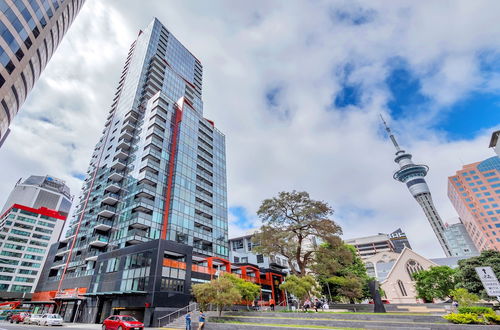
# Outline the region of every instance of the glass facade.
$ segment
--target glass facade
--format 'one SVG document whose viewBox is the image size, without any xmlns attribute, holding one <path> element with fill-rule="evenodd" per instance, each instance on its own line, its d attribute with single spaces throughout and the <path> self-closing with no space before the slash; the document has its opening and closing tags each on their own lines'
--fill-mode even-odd
<svg viewBox="0 0 500 330">
<path fill-rule="evenodd" d="M 54 263 L 50 279 L 61 280 L 63 276 L 75 277 L 94 274 L 98 255 L 103 253 L 157 239 L 171 240 L 192 246 L 194 255 L 228 257 L 225 137 L 211 122 L 203 117 L 202 88 L 202 65 L 156 18 L 138 37 L 131 46 L 102 135 L 95 148 L 83 187 L 82 193 L 68 232 L 60 248 L 71 251 Z M 136 274 L 143 275 L 142 271 L 131 270 L 123 281 L 133 288 L 146 287 L 147 283 L 134 280 Z M 168 280 L 165 285 L 172 288 L 178 282 Z M 69 257 L 68 267 L 57 267 Z"/>
<path fill-rule="evenodd" d="M 459 214 L 462 221 L 466 229 L 473 241 L 476 247 L 480 251 L 490 249 L 500 250 L 500 159 L 497 155 L 481 162 L 465 165 L 462 170 L 457 171 L 456 175 L 449 177 L 448 184 L 448 195 L 452 203 Z"/>
<path fill-rule="evenodd" d="M 7 136 L 10 123 L 24 102 L 29 92 L 32 88 L 79 11 L 85 0 L 0 0 L 0 52 L 0 93 L 1 97 L 0 102 L 0 146 Z"/>
</svg>

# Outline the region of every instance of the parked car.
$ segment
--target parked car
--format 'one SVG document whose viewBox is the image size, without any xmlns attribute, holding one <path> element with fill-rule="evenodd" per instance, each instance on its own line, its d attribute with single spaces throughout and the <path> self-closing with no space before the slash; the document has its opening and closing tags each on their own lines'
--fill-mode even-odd
<svg viewBox="0 0 500 330">
<path fill-rule="evenodd" d="M 31 314 L 30 316 L 25 318 L 24 321 L 24 323 L 29 324 L 37 324 L 38 326 L 40 319 L 41 321 L 42 315 L 43 314 Z"/>
<path fill-rule="evenodd" d="M 15 314 L 10 317 L 10 323 L 15 323 L 13 322 L 17 323 L 15 324 L 24 323 L 25 318 L 29 317 L 30 315 L 30 313 L 26 312 L 21 312 Z"/>
<path fill-rule="evenodd" d="M 57 325 L 61 326 L 63 325 L 63 321 L 62 317 L 58 314 L 43 314 L 39 321 L 38 320 L 38 325 L 44 326 L 48 326 Z"/>
<path fill-rule="evenodd" d="M 144 324 L 133 317 L 128 315 L 112 315 L 103 321 L 102 329 L 105 330 L 144 330 Z"/>
</svg>

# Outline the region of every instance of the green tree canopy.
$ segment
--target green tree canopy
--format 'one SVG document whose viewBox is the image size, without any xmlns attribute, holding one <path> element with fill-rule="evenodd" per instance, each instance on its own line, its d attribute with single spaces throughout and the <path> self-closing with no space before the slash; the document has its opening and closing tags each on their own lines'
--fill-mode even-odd
<svg viewBox="0 0 500 330">
<path fill-rule="evenodd" d="M 263 224 L 259 231 L 254 235 L 253 240 L 256 244 L 256 252 L 268 255 L 280 254 L 288 258 L 289 267 L 294 275 L 305 276 L 308 268 L 314 260 L 318 247 L 314 241 L 318 239 L 333 246 L 341 245 L 341 240 L 338 235 L 342 233 L 341 228 L 331 218 L 333 210 L 327 203 L 311 199 L 307 192 L 280 192 L 277 197 L 264 200 L 257 213 Z M 295 264 L 299 267 L 296 270 Z"/>
<path fill-rule="evenodd" d="M 257 298 L 260 294 L 260 290 L 261 290 L 260 286 L 254 283 L 247 281 L 232 274 L 225 273 L 223 276 L 231 281 L 235 286 L 235 287 L 239 292 L 241 296 L 242 300 L 246 301 L 248 305 Z"/>
<path fill-rule="evenodd" d="M 308 275 L 300 277 L 293 275 L 289 275 L 283 283 L 278 287 L 282 290 L 284 290 L 298 298 L 300 302 L 307 298 L 312 296 L 316 296 L 320 294 L 318 284 L 313 276 Z"/>
<path fill-rule="evenodd" d="M 419 298 L 429 301 L 433 301 L 435 299 L 445 299 L 450 296 L 450 291 L 454 289 L 456 284 L 455 275 L 457 271 L 447 266 L 439 266 L 433 267 L 427 270 L 423 270 L 413 275 L 416 282 L 415 287 Z"/>
<path fill-rule="evenodd" d="M 339 300 L 344 297 L 351 301 L 371 296 L 368 287 L 369 276 L 367 275 L 365 265 L 359 256 L 357 256 L 355 248 L 347 244 L 341 244 L 336 246 L 332 246 L 327 243 L 323 243 L 319 248 L 315 258 L 314 263 L 311 267 L 322 286 L 324 295 L 332 296 L 332 299 Z"/>
<path fill-rule="evenodd" d="M 200 304 L 203 309 L 207 307 L 207 305 L 212 304 L 216 306 L 220 316 L 224 308 L 240 302 L 242 300 L 242 296 L 231 279 L 223 276 L 209 282 L 200 284 L 196 284 L 192 286 L 192 292 L 196 300 Z"/>
<path fill-rule="evenodd" d="M 480 280 L 475 270 L 475 267 L 480 267 L 491 266 L 498 279 L 500 276 L 500 252 L 491 250 L 485 250 L 487 251 L 482 251 L 480 256 L 465 259 L 458 262 L 459 265 L 457 275 L 457 286 L 467 289 L 471 293 L 478 295 L 483 298 L 488 299 L 492 299 L 492 297 L 488 297 Z"/>
<path fill-rule="evenodd" d="M 354 303 L 354 300 L 363 298 L 364 294 L 363 289 L 366 284 L 365 281 L 354 275 L 355 276 L 334 276 L 327 279 L 328 284 L 332 284 L 332 290 L 337 297 L 344 297 L 349 299 L 350 303 Z"/>
</svg>

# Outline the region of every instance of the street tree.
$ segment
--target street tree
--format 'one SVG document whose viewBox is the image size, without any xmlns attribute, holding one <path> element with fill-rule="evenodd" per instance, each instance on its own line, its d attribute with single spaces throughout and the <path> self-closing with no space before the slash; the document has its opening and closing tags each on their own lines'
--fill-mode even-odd
<svg viewBox="0 0 500 330">
<path fill-rule="evenodd" d="M 316 238 L 335 247 L 343 243 L 338 235 L 342 233 L 341 227 L 332 220 L 333 210 L 327 203 L 311 199 L 307 192 L 280 192 L 277 196 L 263 201 L 257 213 L 263 224 L 258 232 L 254 235 L 253 240 L 256 245 L 255 251 L 268 256 L 280 254 L 288 258 L 289 267 L 296 276 L 305 276 L 309 267 L 314 260 L 318 247 L 315 243 Z"/>
<path fill-rule="evenodd" d="M 226 277 L 220 277 L 209 282 L 200 284 L 196 284 L 192 286 L 192 292 L 196 300 L 201 306 L 201 308 L 206 309 L 209 304 L 215 305 L 220 316 L 225 308 L 241 301 L 242 297 L 239 291 L 231 280 Z"/>
<path fill-rule="evenodd" d="M 481 251 L 480 256 L 465 259 L 458 262 L 459 265 L 457 275 L 457 287 L 461 287 L 466 289 L 471 293 L 473 293 L 485 299 L 492 299 L 488 297 L 484 288 L 475 270 L 476 267 L 481 267 L 490 266 L 498 278 L 500 278 L 500 252 L 492 250 Z"/>
<path fill-rule="evenodd" d="M 278 287 L 282 290 L 285 290 L 289 293 L 296 297 L 299 301 L 299 306 L 306 298 L 310 298 L 313 296 L 320 296 L 319 286 L 314 277 L 310 275 L 306 275 L 301 277 L 294 275 L 289 275 L 283 283 Z"/>
<path fill-rule="evenodd" d="M 363 289 L 366 283 L 361 279 L 354 275 L 352 276 L 334 276 L 327 279 L 327 282 L 332 285 L 332 290 L 336 295 L 338 297 L 343 297 L 348 299 L 351 304 L 355 303 L 355 300 L 363 298 L 364 294 Z"/>
<path fill-rule="evenodd" d="M 436 266 L 427 270 L 423 270 L 413 275 L 416 282 L 415 287 L 419 298 L 421 298 L 427 301 L 432 301 L 435 299 L 441 299 L 443 300 L 450 296 L 450 292 L 455 288 L 456 282 L 455 276 L 457 271 L 447 266 Z"/>
<path fill-rule="evenodd" d="M 260 286 L 256 284 L 238 277 L 232 274 L 225 273 L 223 276 L 231 281 L 239 292 L 242 300 L 246 302 L 248 308 L 251 303 L 260 295 L 260 290 L 261 290 Z"/>
</svg>

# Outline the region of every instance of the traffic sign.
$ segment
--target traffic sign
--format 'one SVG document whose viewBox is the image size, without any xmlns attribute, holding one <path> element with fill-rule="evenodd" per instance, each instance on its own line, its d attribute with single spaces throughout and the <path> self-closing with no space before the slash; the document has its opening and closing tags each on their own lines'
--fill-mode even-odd
<svg viewBox="0 0 500 330">
<path fill-rule="evenodd" d="M 500 284 L 496 276 L 491 267 L 476 267 L 475 269 L 486 291 L 489 296 L 496 296 L 496 297 L 500 296 Z"/>
</svg>

